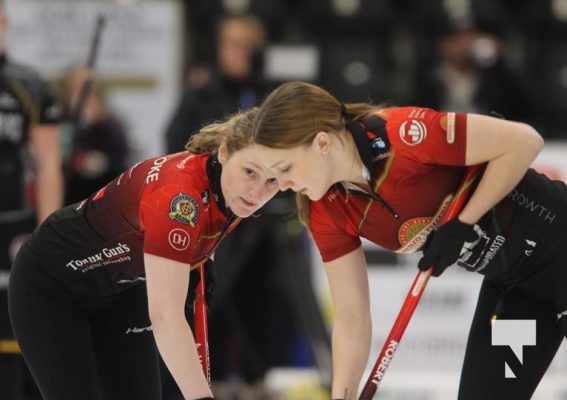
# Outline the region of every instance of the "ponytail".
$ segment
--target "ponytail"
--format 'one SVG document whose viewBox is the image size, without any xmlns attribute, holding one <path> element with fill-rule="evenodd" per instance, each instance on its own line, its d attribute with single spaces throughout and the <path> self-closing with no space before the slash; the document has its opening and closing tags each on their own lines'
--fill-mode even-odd
<svg viewBox="0 0 567 400">
<path fill-rule="evenodd" d="M 309 224 L 310 208 L 311 202 L 307 195 L 297 193 L 296 196 L 297 215 L 300 222 L 307 227 Z"/>
<path fill-rule="evenodd" d="M 224 138 L 226 140 L 227 148 L 230 154 L 243 148 L 252 143 L 251 129 L 253 121 L 258 112 L 258 108 L 253 108 L 248 111 L 234 114 L 230 116 L 224 121 L 218 121 L 202 127 L 199 131 L 192 135 L 185 146 L 185 149 L 193 153 L 210 153 L 216 151 Z"/>
</svg>

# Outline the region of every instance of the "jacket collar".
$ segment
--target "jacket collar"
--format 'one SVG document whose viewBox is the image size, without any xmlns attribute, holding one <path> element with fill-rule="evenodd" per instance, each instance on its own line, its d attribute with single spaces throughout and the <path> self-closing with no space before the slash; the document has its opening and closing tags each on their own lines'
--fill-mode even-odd
<svg viewBox="0 0 567 400">
<path fill-rule="evenodd" d="M 364 165 L 370 173 L 372 182 L 382 169 L 383 161 L 389 156 L 390 146 L 386 131 L 386 121 L 376 116 L 370 116 L 356 121 L 352 120 L 347 123 L 347 129 L 351 132 L 362 161 Z"/>
<path fill-rule="evenodd" d="M 219 208 L 224 215 L 228 217 L 232 213 L 227 209 L 224 197 L 222 192 L 221 181 L 222 165 L 218 160 L 217 153 L 212 153 L 207 160 L 206 165 L 206 171 L 210 184 L 211 189 L 214 197 L 217 202 Z"/>
</svg>

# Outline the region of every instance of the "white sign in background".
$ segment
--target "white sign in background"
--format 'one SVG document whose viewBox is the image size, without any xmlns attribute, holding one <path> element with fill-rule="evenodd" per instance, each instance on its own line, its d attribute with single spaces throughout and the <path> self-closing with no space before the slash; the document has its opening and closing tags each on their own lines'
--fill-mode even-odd
<svg viewBox="0 0 567 400">
<path fill-rule="evenodd" d="M 86 64 L 98 16 L 105 16 L 105 24 L 101 35 L 98 55 L 95 66 L 96 77 L 102 81 L 108 89 L 107 96 L 111 107 L 128 126 L 133 150 L 132 161 L 164 153 L 164 130 L 176 104 L 182 87 L 180 82 L 184 37 L 181 3 L 176 0 L 111 1 L 61 0 L 7 0 L 7 9 L 9 23 L 6 40 L 7 52 L 12 60 L 30 65 L 51 81 L 58 82 L 69 67 Z"/>
</svg>

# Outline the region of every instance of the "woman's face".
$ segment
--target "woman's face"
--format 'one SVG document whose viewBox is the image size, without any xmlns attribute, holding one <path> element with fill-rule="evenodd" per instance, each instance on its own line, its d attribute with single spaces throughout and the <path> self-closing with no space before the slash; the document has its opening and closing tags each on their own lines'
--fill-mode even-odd
<svg viewBox="0 0 567 400">
<path fill-rule="evenodd" d="M 251 215 L 259 209 L 278 192 L 277 178 L 271 170 L 262 165 L 262 152 L 258 150 L 261 146 L 253 144 L 233 153 L 230 157 L 224 143 L 220 146 L 218 157 L 219 161 L 222 165 L 221 182 L 222 191 L 227 207 L 230 208 L 235 215 L 245 218 Z"/>
<path fill-rule="evenodd" d="M 320 132 L 310 145 L 305 145 L 287 149 L 277 149 L 260 146 L 262 149 L 262 159 L 266 168 L 271 169 L 277 178 L 279 189 L 283 191 L 290 189 L 307 196 L 312 200 L 316 201 L 323 197 L 334 182 L 332 178 L 333 174 L 333 166 L 329 152 L 330 148 L 330 139 L 328 134 Z"/>
</svg>

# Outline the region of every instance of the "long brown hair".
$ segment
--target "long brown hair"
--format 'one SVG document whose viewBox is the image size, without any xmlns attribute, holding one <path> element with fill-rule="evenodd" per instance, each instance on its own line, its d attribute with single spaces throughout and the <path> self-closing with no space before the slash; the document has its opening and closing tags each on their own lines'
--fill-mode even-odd
<svg viewBox="0 0 567 400">
<path fill-rule="evenodd" d="M 185 147 L 189 151 L 195 153 L 207 153 L 216 151 L 219 147 L 223 139 L 225 139 L 229 155 L 245 147 L 253 142 L 251 133 L 253 120 L 257 115 L 260 110 L 256 107 L 247 111 L 234 114 L 230 116 L 224 121 L 218 121 L 202 127 L 199 131 L 191 136 Z"/>
<path fill-rule="evenodd" d="M 252 136 L 255 143 L 273 148 L 285 149 L 310 145 L 318 132 L 324 131 L 330 134 L 338 134 L 344 131 L 347 120 L 355 120 L 376 112 L 381 107 L 367 103 L 352 103 L 344 105 L 326 90 L 318 86 L 304 82 L 289 82 L 281 85 L 270 93 L 264 101 L 258 114 L 252 130 Z M 308 224 L 310 202 L 308 197 L 297 193 L 296 198 L 299 220 L 306 225 Z"/>
</svg>

